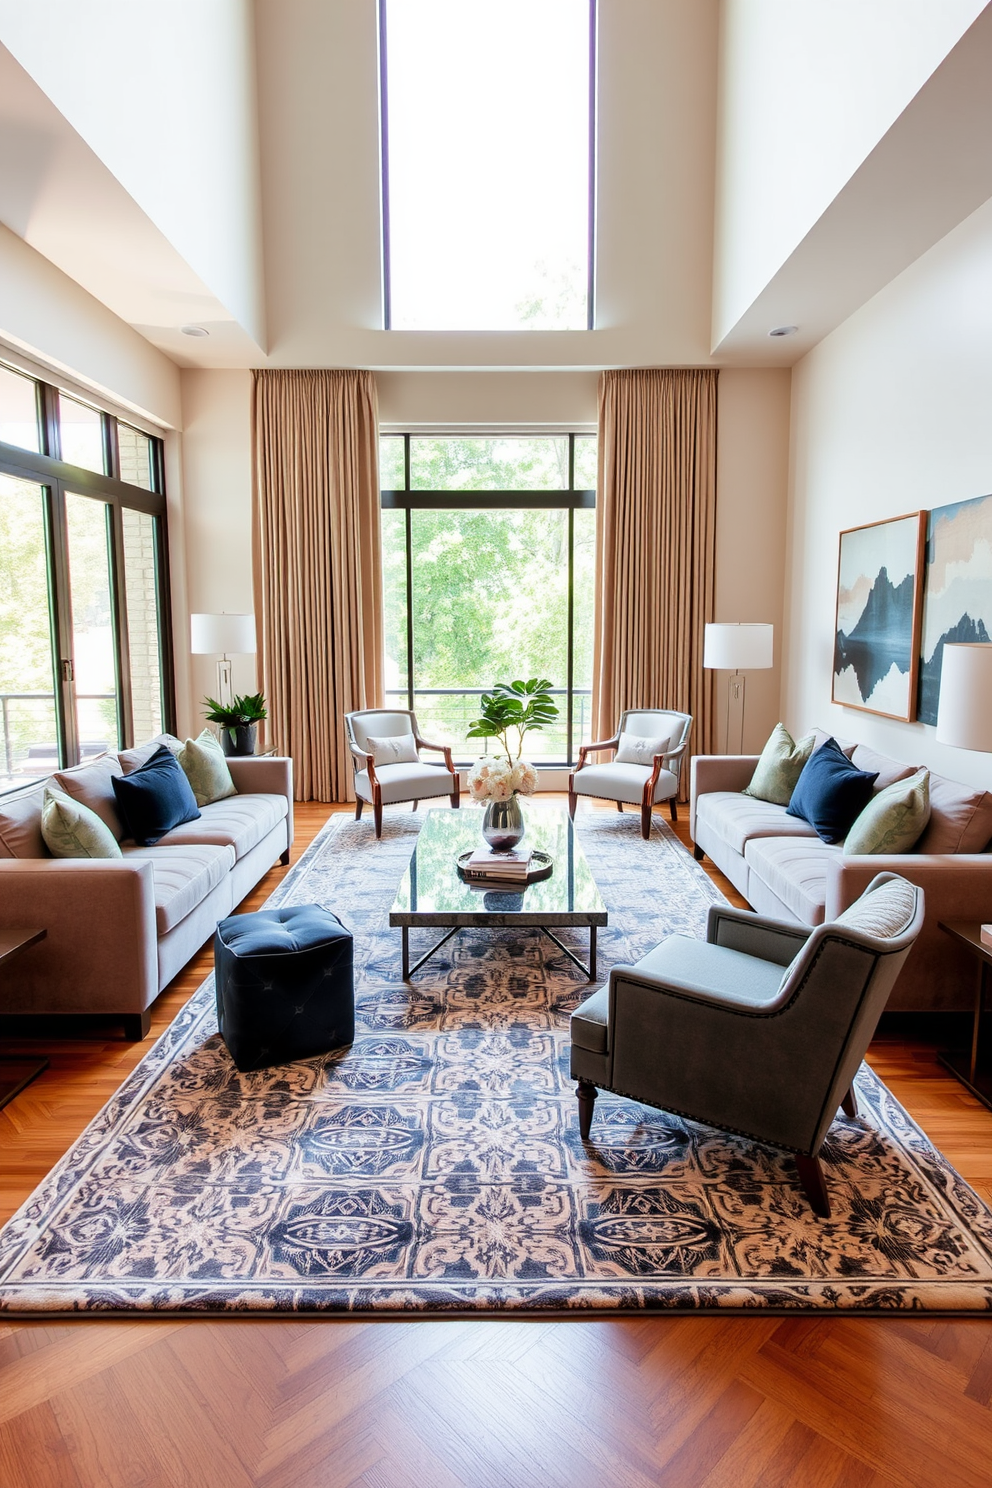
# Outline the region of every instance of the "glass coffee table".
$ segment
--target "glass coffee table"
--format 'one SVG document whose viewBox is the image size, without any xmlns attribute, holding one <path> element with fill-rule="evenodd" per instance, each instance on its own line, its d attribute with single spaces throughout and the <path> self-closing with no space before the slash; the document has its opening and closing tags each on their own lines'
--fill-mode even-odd
<svg viewBox="0 0 992 1488">
<path fill-rule="evenodd" d="M 561 808 L 524 808 L 526 831 L 523 846 L 549 853 L 554 865 L 550 876 L 523 886 L 470 884 L 460 876 L 455 862 L 459 854 L 481 844 L 482 809 L 471 807 L 455 810 L 434 809 L 427 812 L 416 846 L 389 915 L 389 925 L 402 928 L 402 979 L 407 980 L 462 928 L 537 928 L 544 932 L 592 981 L 596 976 L 597 929 L 608 924 L 608 913 L 567 813 Z M 447 928 L 447 933 L 411 966 L 408 932 L 417 927 Z M 589 929 L 589 959 L 588 966 L 552 932 L 565 927 L 583 927 Z"/>
</svg>

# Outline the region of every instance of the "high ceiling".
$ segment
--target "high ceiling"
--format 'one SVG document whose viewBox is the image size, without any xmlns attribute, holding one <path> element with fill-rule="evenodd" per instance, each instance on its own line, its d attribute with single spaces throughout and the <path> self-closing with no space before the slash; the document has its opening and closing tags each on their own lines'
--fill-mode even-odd
<svg viewBox="0 0 992 1488">
<path fill-rule="evenodd" d="M 863 0 L 859 35 L 845 35 L 826 0 L 788 8 L 762 0 L 600 0 L 597 329 L 590 332 L 384 332 L 381 327 L 377 24 L 376 0 L 148 0 L 0 0 L 0 221 L 181 367 L 364 366 L 380 369 L 597 368 L 622 365 L 789 365 L 992 195 L 992 9 L 977 0 Z M 822 138 L 836 128 L 830 107 L 859 123 L 844 161 L 822 162 Z M 808 220 L 780 226 L 742 268 L 746 250 L 792 191 Z M 807 118 L 800 102 L 828 54 L 832 71 Z M 748 49 L 760 21 L 773 27 L 757 64 Z M 798 325 L 790 338 L 769 338 L 771 326 Z M 184 323 L 210 332 L 198 339 L 182 334 Z"/>
</svg>

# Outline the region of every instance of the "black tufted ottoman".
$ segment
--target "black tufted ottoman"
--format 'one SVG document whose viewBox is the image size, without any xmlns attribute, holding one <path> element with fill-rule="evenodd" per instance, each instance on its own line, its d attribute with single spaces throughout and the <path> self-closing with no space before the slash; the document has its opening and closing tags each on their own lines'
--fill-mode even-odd
<svg viewBox="0 0 992 1488">
<path fill-rule="evenodd" d="M 318 1055 L 351 1043 L 354 1037 L 353 938 L 334 914 L 313 904 L 232 916 L 218 923 L 214 943 L 218 1027 L 239 1070 L 248 1071 Z"/>
</svg>

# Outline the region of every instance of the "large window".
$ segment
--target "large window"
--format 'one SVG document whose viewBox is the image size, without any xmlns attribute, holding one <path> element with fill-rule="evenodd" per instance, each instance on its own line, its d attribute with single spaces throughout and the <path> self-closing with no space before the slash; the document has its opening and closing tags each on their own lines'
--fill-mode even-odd
<svg viewBox="0 0 992 1488">
<path fill-rule="evenodd" d="M 498 4 L 467 3 L 463 0 L 380 0 L 385 325 L 395 329 L 585 329 L 593 327 L 593 267 L 595 88 L 595 0 L 499 0 Z"/>
<path fill-rule="evenodd" d="M 457 759 L 465 763 L 483 752 L 483 745 L 466 737 L 468 723 L 477 716 L 480 696 L 497 682 L 540 676 L 552 681 L 560 712 L 555 727 L 529 737 L 526 752 L 537 763 L 570 764 L 588 732 L 592 661 L 596 462 L 596 437 L 572 434 L 540 437 L 461 437 L 383 436 L 380 442 L 386 641 L 386 700 L 416 709 L 422 732 L 433 741 L 451 743 Z"/>
<path fill-rule="evenodd" d="M 0 364 L 0 792 L 103 751 L 142 742 L 173 723 L 174 704 L 169 655 L 165 513 L 161 442 L 87 402 Z"/>
</svg>

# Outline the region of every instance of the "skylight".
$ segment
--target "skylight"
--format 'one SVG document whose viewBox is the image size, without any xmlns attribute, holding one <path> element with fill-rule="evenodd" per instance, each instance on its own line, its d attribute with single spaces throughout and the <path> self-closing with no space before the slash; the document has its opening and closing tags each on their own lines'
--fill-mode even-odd
<svg viewBox="0 0 992 1488">
<path fill-rule="evenodd" d="M 380 0 L 383 71 L 383 164 L 386 328 L 428 330 L 573 330 L 592 326 L 594 0 Z"/>
</svg>

